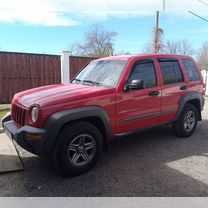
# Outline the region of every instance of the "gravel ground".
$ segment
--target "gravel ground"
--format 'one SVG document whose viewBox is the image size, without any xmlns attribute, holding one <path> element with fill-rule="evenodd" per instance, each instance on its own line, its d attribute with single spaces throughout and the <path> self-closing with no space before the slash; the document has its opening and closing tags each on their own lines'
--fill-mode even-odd
<svg viewBox="0 0 208 208">
<path fill-rule="evenodd" d="M 17 146 L 24 165 L 24 171 L 0 175 L 0 196 L 94 196 L 192 196 L 208 196 L 208 103 L 207 101 L 203 115 L 203 121 L 200 122 L 195 133 L 192 137 L 184 139 L 178 138 L 173 135 L 170 126 L 159 127 L 133 136 L 118 138 L 111 143 L 109 152 L 105 152 L 102 158 L 93 170 L 81 176 L 68 178 L 61 176 L 54 171 L 48 160 L 34 156 Z"/>
</svg>

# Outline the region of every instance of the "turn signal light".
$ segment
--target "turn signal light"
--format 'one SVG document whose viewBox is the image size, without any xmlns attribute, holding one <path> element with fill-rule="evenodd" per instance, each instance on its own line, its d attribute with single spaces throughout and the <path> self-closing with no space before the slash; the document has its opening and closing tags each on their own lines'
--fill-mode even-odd
<svg viewBox="0 0 208 208">
<path fill-rule="evenodd" d="M 44 139 L 44 136 L 39 134 L 33 134 L 27 133 L 26 136 L 27 139 L 31 141 L 40 141 Z"/>
</svg>

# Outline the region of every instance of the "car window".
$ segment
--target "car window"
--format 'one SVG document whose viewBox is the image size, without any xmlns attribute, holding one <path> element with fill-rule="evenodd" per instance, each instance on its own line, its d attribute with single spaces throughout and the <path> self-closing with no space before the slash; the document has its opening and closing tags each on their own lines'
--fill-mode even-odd
<svg viewBox="0 0 208 208">
<path fill-rule="evenodd" d="M 200 78 L 197 70 L 194 64 L 191 60 L 183 60 L 183 63 L 185 67 L 187 73 L 190 81 L 196 81 L 200 80 Z"/>
<path fill-rule="evenodd" d="M 163 80 L 164 85 L 172 84 L 176 83 L 183 82 L 183 77 L 181 69 L 179 64 L 178 61 L 173 60 L 173 61 L 171 60 L 169 61 L 159 61 L 160 66 L 161 68 L 163 79 Z"/>
<path fill-rule="evenodd" d="M 133 80 L 139 80 L 139 79 L 144 81 L 144 88 L 148 88 L 155 87 L 156 85 L 156 78 L 154 64 L 151 60 L 151 62 L 147 62 L 139 61 L 133 66 L 132 73 L 130 74 L 129 81 L 129 82 Z"/>
</svg>

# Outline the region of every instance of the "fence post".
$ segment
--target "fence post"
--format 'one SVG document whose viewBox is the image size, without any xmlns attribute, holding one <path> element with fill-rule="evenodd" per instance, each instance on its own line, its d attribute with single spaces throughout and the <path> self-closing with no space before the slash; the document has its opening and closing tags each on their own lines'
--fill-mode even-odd
<svg viewBox="0 0 208 208">
<path fill-rule="evenodd" d="M 61 83 L 67 84 L 70 83 L 70 69 L 69 56 L 69 52 L 67 51 L 63 51 L 61 54 Z"/>
<path fill-rule="evenodd" d="M 205 82 L 206 89 L 205 94 L 208 95 L 208 71 L 204 70 L 202 70 L 201 72 L 203 79 L 204 84 Z"/>
<path fill-rule="evenodd" d="M 206 90 L 205 94 L 208 95 L 208 71 L 206 71 L 206 75 L 204 76 L 206 76 L 205 81 L 206 86 Z"/>
</svg>

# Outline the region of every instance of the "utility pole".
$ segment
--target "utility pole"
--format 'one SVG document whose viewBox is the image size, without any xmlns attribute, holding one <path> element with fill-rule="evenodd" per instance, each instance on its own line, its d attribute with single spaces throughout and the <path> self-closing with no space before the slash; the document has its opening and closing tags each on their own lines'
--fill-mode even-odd
<svg viewBox="0 0 208 208">
<path fill-rule="evenodd" d="M 165 12 L 166 8 L 166 0 L 163 0 L 163 12 Z"/>
<path fill-rule="evenodd" d="M 159 33 L 158 35 L 159 21 L 159 11 L 157 11 L 156 14 L 156 21 L 154 33 L 154 42 L 153 53 L 158 53 L 159 51 L 159 42 L 158 44 L 159 40 L 158 42 L 159 36 L 158 38 Z"/>
<path fill-rule="evenodd" d="M 154 40 L 153 53 L 159 53 L 159 11 L 157 11 L 156 14 L 156 20 L 154 34 Z M 163 12 L 165 12 L 166 6 L 166 0 L 163 0 Z"/>
</svg>

